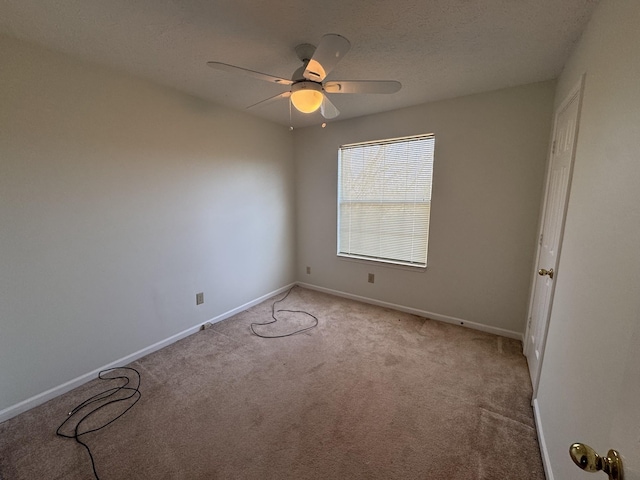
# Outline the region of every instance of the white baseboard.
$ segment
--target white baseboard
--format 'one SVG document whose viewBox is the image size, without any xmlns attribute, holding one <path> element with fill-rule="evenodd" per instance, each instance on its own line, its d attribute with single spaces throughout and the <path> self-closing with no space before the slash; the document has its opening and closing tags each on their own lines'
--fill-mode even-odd
<svg viewBox="0 0 640 480">
<path fill-rule="evenodd" d="M 545 474 L 547 480 L 555 480 L 551 469 L 551 465 L 548 451 L 545 440 L 540 418 L 539 406 L 536 398 L 532 401 L 534 416 L 538 440 L 542 458 Z"/>
<path fill-rule="evenodd" d="M 204 323 L 216 323 L 252 307 L 275 295 L 277 295 L 291 288 L 296 283 L 292 283 L 217 316 L 207 321 L 194 326 L 156 343 L 101 367 L 86 373 L 60 385 L 52 388 L 27 399 L 19 403 L 6 408 L 0 411 L 0 423 L 1 423 L 43 403 L 67 392 L 97 377 L 99 372 L 107 369 L 126 365 L 144 356 L 154 352 L 188 336 L 199 331 Z"/>
<path fill-rule="evenodd" d="M 457 325 L 493 334 L 523 341 L 523 335 L 522 333 L 469 321 L 454 317 L 443 315 L 414 308 L 395 304 L 357 295 L 347 293 L 301 282 L 296 283 L 305 288 L 315 290 L 349 299 L 355 300 L 374 305 L 400 311 L 443 322 Z"/>
<path fill-rule="evenodd" d="M 0 423 L 7 420 L 77 387 L 97 377 L 98 373 L 103 370 L 126 365 L 144 356 L 154 352 L 199 331 L 204 323 L 216 323 L 248 309 L 262 302 L 291 288 L 295 284 L 289 284 L 217 316 L 140 350 L 50 389 L 0 411 Z M 521 333 L 468 321 L 461 319 L 369 298 L 343 292 L 301 282 L 296 283 L 302 287 L 391 309 L 405 312 L 443 322 L 462 326 L 514 339 L 523 340 Z"/>
</svg>

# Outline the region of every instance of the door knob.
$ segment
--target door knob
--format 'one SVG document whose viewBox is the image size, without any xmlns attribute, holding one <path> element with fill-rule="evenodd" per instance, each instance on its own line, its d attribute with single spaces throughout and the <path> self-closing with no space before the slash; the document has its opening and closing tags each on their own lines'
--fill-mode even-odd
<svg viewBox="0 0 640 480">
<path fill-rule="evenodd" d="M 624 480 L 622 459 L 617 451 L 612 449 L 608 451 L 607 457 L 600 457 L 590 446 L 580 443 L 573 443 L 570 448 L 570 455 L 575 464 L 582 469 L 589 472 L 603 471 L 608 474 L 610 480 Z"/>
<path fill-rule="evenodd" d="M 549 270 L 544 269 L 540 269 L 538 272 L 539 275 L 542 276 L 548 275 L 553 280 L 554 272 L 553 268 Z"/>
</svg>

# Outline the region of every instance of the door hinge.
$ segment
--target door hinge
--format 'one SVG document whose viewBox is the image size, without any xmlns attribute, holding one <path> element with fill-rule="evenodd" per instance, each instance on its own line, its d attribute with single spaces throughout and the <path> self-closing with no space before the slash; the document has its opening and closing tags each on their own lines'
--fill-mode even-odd
<svg viewBox="0 0 640 480">
<path fill-rule="evenodd" d="M 552 154 L 555 154 L 556 152 L 556 141 L 554 138 L 552 145 Z"/>
<path fill-rule="evenodd" d="M 539 241 L 539 246 L 541 246 L 543 242 L 543 234 L 540 234 Z"/>
</svg>

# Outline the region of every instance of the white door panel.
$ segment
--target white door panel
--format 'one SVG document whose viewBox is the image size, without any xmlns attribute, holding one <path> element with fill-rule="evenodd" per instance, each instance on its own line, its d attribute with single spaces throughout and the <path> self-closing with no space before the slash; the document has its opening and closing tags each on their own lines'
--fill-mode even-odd
<svg viewBox="0 0 640 480">
<path fill-rule="evenodd" d="M 634 335 L 627 337 L 625 360 L 626 364 L 618 366 L 623 374 L 618 390 L 618 400 L 611 410 L 611 433 L 607 444 L 609 448 L 618 449 L 624 462 L 625 480 L 640 480 L 640 326 L 636 322 Z"/>
<path fill-rule="evenodd" d="M 557 269 L 569 191 L 576 139 L 582 90 L 582 81 L 556 111 L 554 125 L 553 144 L 547 177 L 547 182 L 543 212 L 543 219 L 540 232 L 540 241 L 537 266 L 529 312 L 529 319 L 524 349 L 526 355 L 535 396 L 543 356 L 549 318 L 552 306 L 555 279 L 558 274 Z M 536 274 L 539 269 L 553 270 L 553 276 Z"/>
<path fill-rule="evenodd" d="M 584 363 L 585 371 L 580 373 L 583 380 L 581 385 L 578 403 L 573 402 L 572 406 L 578 414 L 573 420 L 579 423 L 568 425 L 567 433 L 584 436 L 574 440 L 590 446 L 599 456 L 606 457 L 610 449 L 616 450 L 623 462 L 624 480 L 640 480 L 640 347 L 640 324 L 624 319 L 617 319 L 617 326 L 609 331 L 590 329 L 575 333 L 591 352 L 588 360 Z M 607 475 L 597 472 L 599 476 L 592 476 L 585 472 L 580 472 L 576 466 L 576 470 L 571 469 L 571 478 L 589 480 L 605 479 Z M 615 350 L 602 348 L 603 341 L 602 334 L 616 336 L 620 333 L 626 334 L 607 346 L 616 345 Z M 593 369 L 596 364 L 599 371 Z"/>
</svg>

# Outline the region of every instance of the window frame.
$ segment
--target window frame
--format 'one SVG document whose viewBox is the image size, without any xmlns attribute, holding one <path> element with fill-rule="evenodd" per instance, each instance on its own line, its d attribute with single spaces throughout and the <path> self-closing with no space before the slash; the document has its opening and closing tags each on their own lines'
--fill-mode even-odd
<svg viewBox="0 0 640 480">
<path fill-rule="evenodd" d="M 435 160 L 435 133 L 414 135 L 341 145 L 338 149 L 337 195 L 337 233 L 336 237 L 337 243 L 337 257 L 343 260 L 359 262 L 371 263 L 382 266 L 404 269 L 415 271 L 425 271 L 428 265 L 429 235 L 430 231 L 432 198 L 431 193 L 433 185 L 433 172 Z M 342 217 L 341 208 L 344 202 L 342 198 L 343 185 L 342 184 L 342 161 L 343 151 L 359 147 L 374 146 L 415 141 L 429 140 L 433 143 L 427 148 L 432 152 L 429 159 L 430 163 L 428 167 L 429 172 L 427 175 L 429 182 L 426 188 L 429 194 L 427 202 L 429 210 L 426 216 L 425 252 L 424 263 L 420 262 L 412 262 L 399 259 L 395 259 L 371 256 L 351 253 L 341 252 L 340 238 Z M 381 201 L 378 203 L 385 203 Z"/>
</svg>

